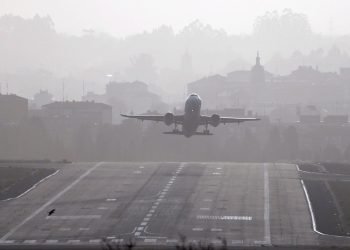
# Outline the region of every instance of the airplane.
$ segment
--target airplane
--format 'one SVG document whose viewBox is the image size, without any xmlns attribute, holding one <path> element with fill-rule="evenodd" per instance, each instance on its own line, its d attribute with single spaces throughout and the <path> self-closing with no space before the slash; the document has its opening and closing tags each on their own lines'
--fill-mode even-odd
<svg viewBox="0 0 350 250">
<path fill-rule="evenodd" d="M 209 125 L 216 127 L 221 123 L 225 124 L 228 123 L 239 123 L 247 121 L 257 121 L 261 119 L 257 118 L 246 118 L 226 117 L 222 117 L 217 114 L 210 115 L 212 116 L 201 115 L 201 105 L 202 101 L 198 94 L 192 93 L 187 99 L 185 103 L 184 115 L 175 115 L 169 112 L 164 115 L 131 115 L 121 114 L 122 117 L 138 119 L 142 121 L 146 120 L 149 121 L 164 122 L 168 126 L 174 124 L 174 129 L 170 132 L 164 132 L 163 134 L 183 135 L 188 138 L 194 135 L 213 135 L 208 128 Z M 204 132 L 197 132 L 197 128 L 201 125 L 205 126 Z M 182 125 L 182 130 L 177 129 L 179 124 Z"/>
</svg>

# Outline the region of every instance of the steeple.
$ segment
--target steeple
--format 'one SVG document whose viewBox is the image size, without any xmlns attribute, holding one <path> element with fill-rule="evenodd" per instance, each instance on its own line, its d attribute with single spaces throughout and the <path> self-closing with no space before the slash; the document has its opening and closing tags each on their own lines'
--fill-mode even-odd
<svg viewBox="0 0 350 250">
<path fill-rule="evenodd" d="M 256 62 L 256 64 L 252 67 L 251 72 L 251 83 L 261 83 L 265 82 L 265 72 L 264 68 L 261 64 L 260 62 L 260 58 L 259 51 L 257 51 Z"/>
<path fill-rule="evenodd" d="M 259 51 L 257 51 L 256 61 L 256 65 L 259 65 L 260 67 L 260 60 Z"/>
</svg>

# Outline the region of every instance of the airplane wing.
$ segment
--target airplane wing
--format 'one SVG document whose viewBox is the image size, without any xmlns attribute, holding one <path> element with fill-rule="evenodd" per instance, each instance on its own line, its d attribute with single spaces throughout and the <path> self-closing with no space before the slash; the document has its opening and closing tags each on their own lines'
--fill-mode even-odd
<svg viewBox="0 0 350 250">
<path fill-rule="evenodd" d="M 227 117 L 220 117 L 220 123 L 226 124 L 227 123 L 238 123 L 248 121 L 257 121 L 261 119 L 257 118 L 243 118 Z"/>
<path fill-rule="evenodd" d="M 130 118 L 134 118 L 143 121 L 150 121 L 163 122 L 164 120 L 164 115 L 129 115 L 121 114 L 122 117 Z M 183 115 L 174 115 L 174 121 L 176 121 L 176 123 L 181 124 L 183 123 Z"/>
<path fill-rule="evenodd" d="M 247 121 L 257 121 L 261 119 L 259 118 L 248 118 L 230 117 L 221 117 L 218 115 L 208 116 L 202 115 L 200 124 L 202 125 L 209 124 L 217 124 L 217 125 L 221 123 L 223 124 L 230 123 L 239 123 Z"/>
</svg>

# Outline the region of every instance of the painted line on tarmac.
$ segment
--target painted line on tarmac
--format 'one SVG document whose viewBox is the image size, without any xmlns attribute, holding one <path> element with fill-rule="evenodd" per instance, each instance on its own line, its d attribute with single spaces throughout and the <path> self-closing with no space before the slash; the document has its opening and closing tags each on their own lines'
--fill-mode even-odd
<svg viewBox="0 0 350 250">
<path fill-rule="evenodd" d="M 209 211 L 211 209 L 207 207 L 203 207 L 199 209 L 202 211 Z"/>
<path fill-rule="evenodd" d="M 43 205 L 32 213 L 32 214 L 25 219 L 14 227 L 7 233 L 0 238 L 0 242 L 6 240 L 12 235 L 25 224 L 36 216 L 40 213 L 42 212 L 53 203 L 62 196 L 73 187 L 79 183 L 79 182 L 93 171 L 99 167 L 103 164 L 103 162 L 99 162 L 92 167 L 86 171 L 81 175 L 74 181 L 61 191 L 53 197 Z"/>
<path fill-rule="evenodd" d="M 232 240 L 231 243 L 233 245 L 238 245 L 243 244 L 243 240 Z"/>
<path fill-rule="evenodd" d="M 177 169 L 177 170 L 173 175 L 169 181 L 159 194 L 158 199 L 156 199 L 153 203 L 151 208 L 137 228 L 138 228 L 138 232 L 136 232 L 133 234 L 139 238 L 143 237 L 141 236 L 142 232 L 147 233 L 146 231 L 147 225 L 146 228 L 144 226 L 148 224 L 159 205 L 164 199 L 168 192 L 170 187 L 176 180 L 177 175 L 181 172 L 184 166 L 184 163 L 182 163 Z"/>
<path fill-rule="evenodd" d="M 144 239 L 144 243 L 156 243 L 157 241 L 157 239 L 152 238 L 146 239 L 148 238 Z"/>
<path fill-rule="evenodd" d="M 58 243 L 58 240 L 52 239 L 48 240 L 46 240 L 45 243 L 48 244 L 54 244 Z"/>
<path fill-rule="evenodd" d="M 265 225 L 264 229 L 265 235 L 265 241 L 267 245 L 271 245 L 271 238 L 270 219 L 270 199 L 269 182 L 269 178 L 268 165 L 266 162 L 264 165 L 264 217 Z"/>
<path fill-rule="evenodd" d="M 24 240 L 23 243 L 26 244 L 36 244 L 37 240 Z"/>
<path fill-rule="evenodd" d="M 250 221 L 252 220 L 252 216 L 232 216 L 224 215 L 220 216 L 210 215 L 197 215 L 196 219 L 213 220 L 229 220 L 246 221 Z"/>
<path fill-rule="evenodd" d="M 113 198 L 109 198 L 105 200 L 108 202 L 116 201 L 118 199 Z"/>
<path fill-rule="evenodd" d="M 0 240 L 0 243 L 3 244 L 12 244 L 16 241 L 12 240 L 2 240 L 4 241 Z"/>
<path fill-rule="evenodd" d="M 60 216 L 50 215 L 52 216 L 46 216 L 46 219 L 53 220 L 71 220 L 88 219 L 99 219 L 103 216 L 99 215 L 74 215 L 70 216 L 66 215 Z"/>
<path fill-rule="evenodd" d="M 100 243 L 101 241 L 101 239 L 91 239 L 90 238 L 89 243 L 94 244 Z"/>
<path fill-rule="evenodd" d="M 80 240 L 76 240 L 73 239 L 69 240 L 66 242 L 69 244 L 79 244 L 80 242 Z"/>
<path fill-rule="evenodd" d="M 166 242 L 168 244 L 176 244 L 180 241 L 177 239 L 167 239 Z"/>
</svg>

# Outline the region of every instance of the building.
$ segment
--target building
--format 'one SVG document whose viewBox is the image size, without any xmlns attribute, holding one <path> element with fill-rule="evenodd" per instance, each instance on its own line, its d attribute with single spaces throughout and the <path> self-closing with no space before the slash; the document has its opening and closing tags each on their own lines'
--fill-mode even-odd
<svg viewBox="0 0 350 250">
<path fill-rule="evenodd" d="M 320 123 L 321 119 L 321 115 L 319 110 L 313 105 L 308 105 L 305 107 L 298 107 L 297 109 L 297 113 L 299 117 L 299 122 L 302 123 L 309 123 L 307 124 L 316 123 Z"/>
<path fill-rule="evenodd" d="M 13 94 L 9 95 L 4 95 L 0 94 L 0 124 L 17 124 L 28 117 L 28 101 L 27 99 Z"/>
<path fill-rule="evenodd" d="M 55 102 L 48 104 L 42 106 L 43 110 L 43 116 L 45 120 L 54 121 L 63 121 L 67 124 L 72 126 L 91 125 L 112 124 L 112 107 L 106 104 L 101 103 L 89 102 L 66 101 L 64 102 Z"/>
<path fill-rule="evenodd" d="M 41 108 L 42 106 L 53 102 L 53 95 L 51 94 L 46 90 L 45 91 L 41 90 L 40 91 L 34 95 L 33 102 L 36 108 Z"/>
</svg>

